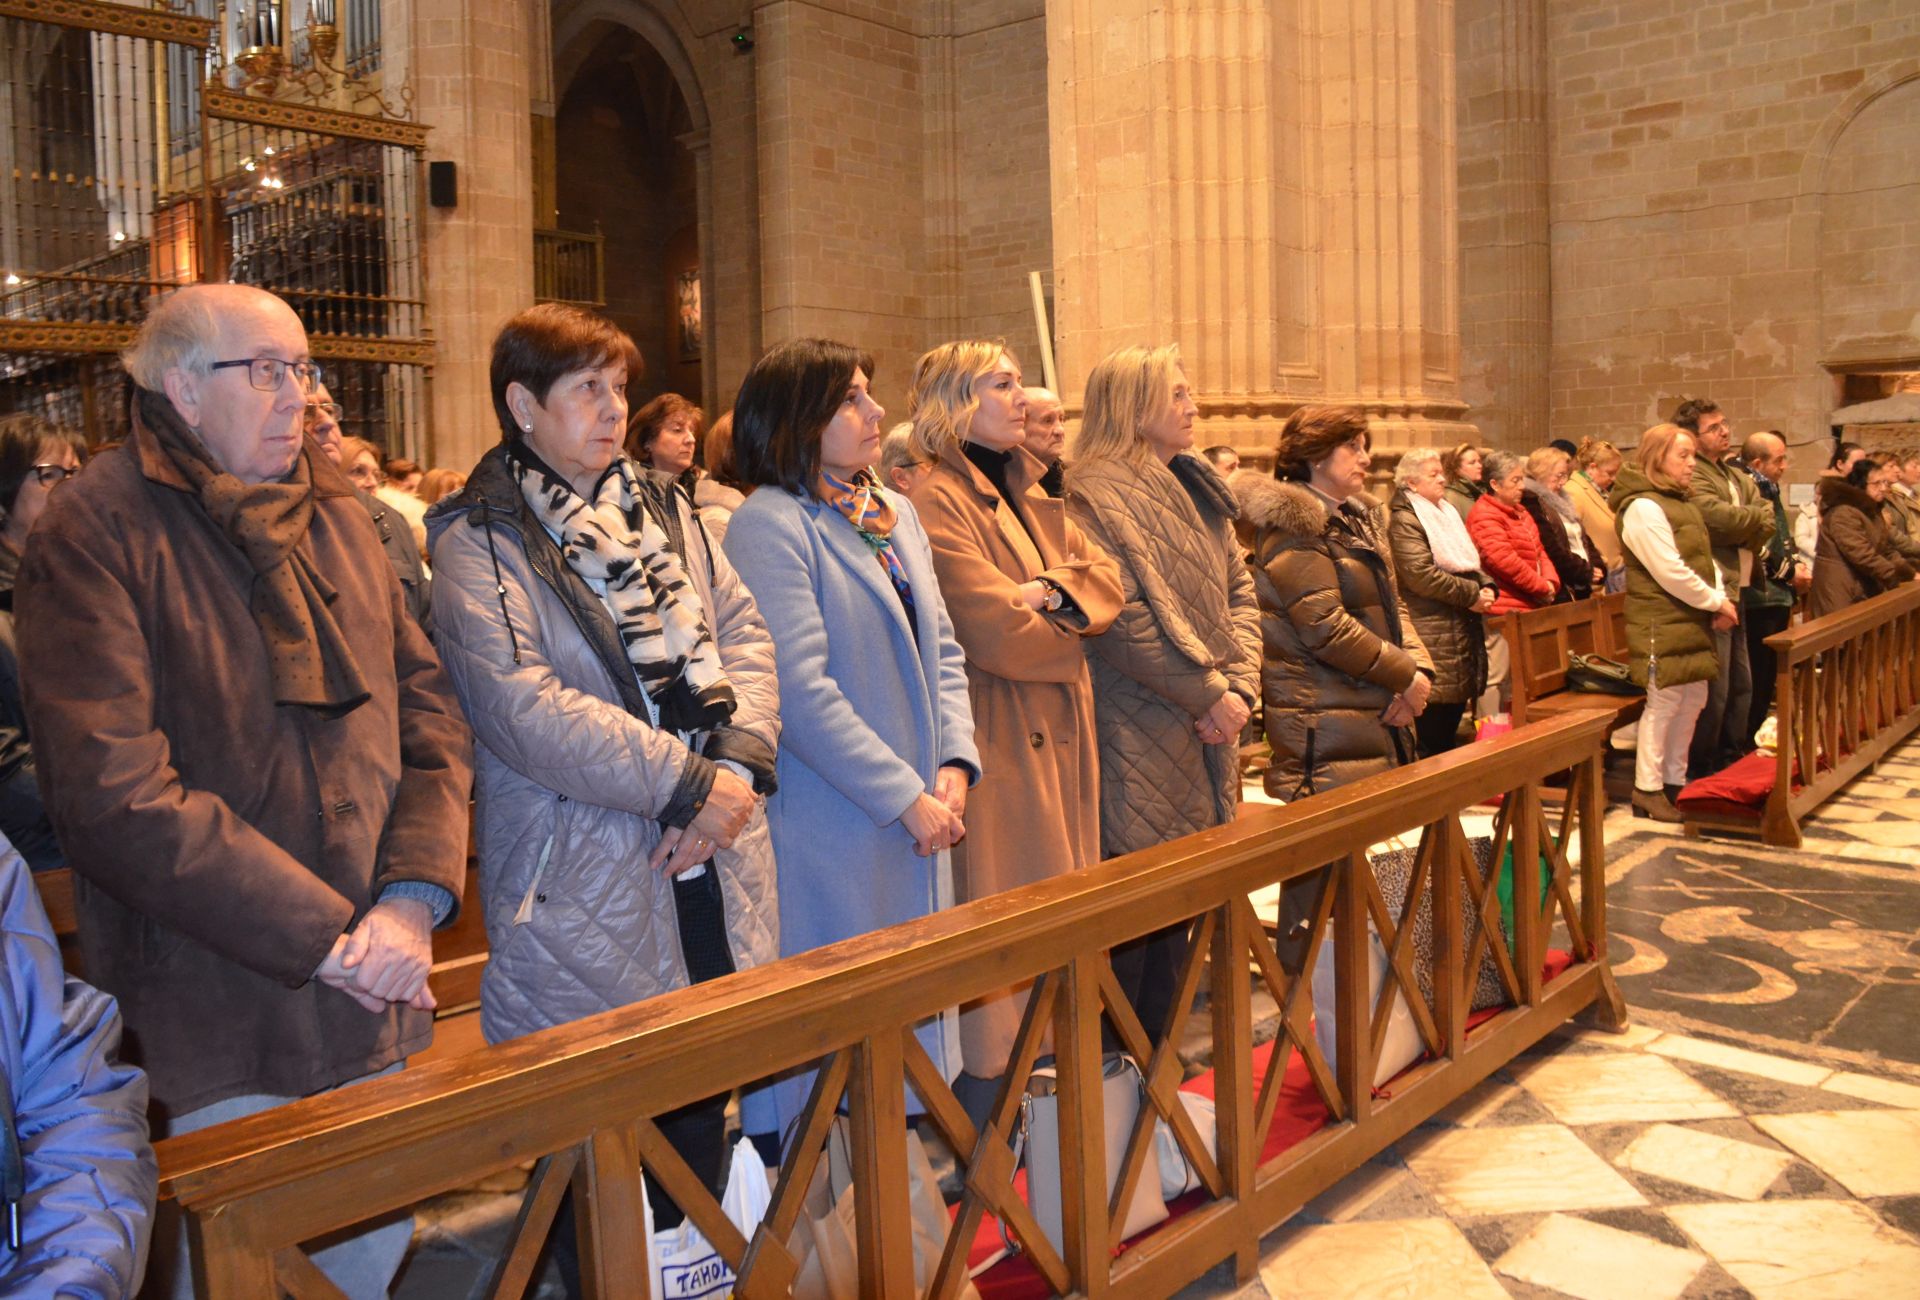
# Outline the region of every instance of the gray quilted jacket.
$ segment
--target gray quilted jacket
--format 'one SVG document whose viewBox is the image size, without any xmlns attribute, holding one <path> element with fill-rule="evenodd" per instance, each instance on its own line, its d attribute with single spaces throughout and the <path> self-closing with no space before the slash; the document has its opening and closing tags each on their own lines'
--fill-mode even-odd
<svg viewBox="0 0 1920 1300">
<path fill-rule="evenodd" d="M 1260 623 L 1252 578 L 1234 538 L 1233 522 L 1239 511 L 1224 481 L 1205 460 L 1182 453 L 1166 467 L 1157 460 L 1102 460 L 1069 465 L 1065 481 L 1067 505 L 1076 522 L 1120 567 L 1125 605 L 1109 630 L 1087 641 L 1099 745 L 1102 856 L 1113 857 L 1221 824 L 1232 817 L 1238 800 L 1237 744 L 1203 745 L 1193 725 L 1230 689 L 1252 705 L 1260 684 Z"/>
<path fill-rule="evenodd" d="M 525 509 L 500 447 L 477 465 L 466 490 L 430 511 L 436 644 L 475 730 L 478 870 L 491 956 L 482 983 L 482 1031 L 495 1043 L 680 988 L 688 983 L 670 882 L 645 866 L 663 825 L 689 822 L 714 779 L 711 762 L 672 734 L 651 726 L 605 605 L 568 567 L 548 535 Z M 772 641 L 750 595 L 720 550 L 694 528 L 682 494 L 671 494 L 694 583 L 737 699 L 734 723 L 701 743 L 707 755 L 738 760 L 762 783 L 770 777 L 779 727 Z M 731 953 L 740 970 L 778 957 L 778 917 L 773 857 L 763 813 L 757 812 L 731 849 L 717 855 Z"/>
</svg>

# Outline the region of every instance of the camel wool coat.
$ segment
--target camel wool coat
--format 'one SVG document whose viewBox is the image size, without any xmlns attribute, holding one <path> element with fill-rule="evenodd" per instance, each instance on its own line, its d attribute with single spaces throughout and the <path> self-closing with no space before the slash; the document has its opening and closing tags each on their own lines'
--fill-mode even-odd
<svg viewBox="0 0 1920 1300">
<path fill-rule="evenodd" d="M 1064 502 L 1046 496 L 1037 484 L 1046 467 L 1027 451 L 1014 449 L 1007 472 L 1008 489 L 1019 498 L 1019 516 L 958 444 L 949 446 L 910 497 L 932 546 L 935 573 L 965 659 L 968 687 L 983 775 L 967 803 L 967 835 L 953 851 L 955 898 L 963 903 L 1075 870 L 1099 860 L 1098 754 L 1092 689 L 1082 639 L 1106 631 L 1124 603 L 1118 567 L 1068 519 Z M 1010 989 L 962 1009 L 961 1044 L 965 1070 L 981 1078 L 1004 1074 L 1025 1003 L 1025 989 Z M 1021 584 L 1043 577 L 1059 586 L 1072 606 L 1052 614 L 1030 610 L 1017 594 Z"/>
</svg>

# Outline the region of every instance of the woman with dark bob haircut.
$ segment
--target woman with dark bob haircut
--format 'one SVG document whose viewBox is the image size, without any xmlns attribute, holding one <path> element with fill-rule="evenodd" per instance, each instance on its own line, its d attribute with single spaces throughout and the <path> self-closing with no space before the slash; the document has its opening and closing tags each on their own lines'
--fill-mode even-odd
<svg viewBox="0 0 1920 1300">
<path fill-rule="evenodd" d="M 0 829 L 36 871 L 62 867 L 65 861 L 44 811 L 24 713 L 16 648 L 13 594 L 26 539 L 44 509 L 51 491 L 80 469 L 85 443 L 35 414 L 17 414 L 0 419 Z"/>
<path fill-rule="evenodd" d="M 952 905 L 954 894 L 948 850 L 963 836 L 967 790 L 980 773 L 964 663 L 935 575 L 929 542 L 911 503 L 880 484 L 873 472 L 884 412 L 870 395 L 871 357 L 841 343 L 807 338 L 775 347 L 748 373 L 735 399 L 733 439 L 734 472 L 756 489 L 733 516 L 724 547 L 756 599 L 773 639 L 782 693 L 783 740 L 767 814 L 778 865 L 782 956 L 920 917 Z M 780 1132 L 805 1108 L 810 1074 L 747 1098 L 746 1131 L 760 1135 Z M 949 1079 L 960 1069 L 955 1022 L 950 1014 L 920 1028 L 920 1040 Z"/>
<path fill-rule="evenodd" d="M 541 304 L 509 319 L 494 343 L 490 381 L 503 439 L 474 466 L 465 489 L 429 512 L 435 570 L 435 642 L 475 730 L 478 863 L 491 956 L 482 982 L 482 1028 L 490 1043 L 509 1039 L 765 962 L 778 955 L 776 886 L 761 797 L 773 789 L 778 700 L 768 631 L 732 565 L 693 527 L 685 494 L 622 455 L 629 378 L 640 366 L 631 338 L 604 319 L 569 305 Z M 659 1126 L 699 1179 L 714 1188 L 724 1169 L 724 1095 L 661 1117 Z M 649 1183 L 657 1223 L 674 1227 L 683 1216 L 660 1186 Z M 567 1270 L 574 1232 L 557 1221 L 552 1245 Z"/>
</svg>

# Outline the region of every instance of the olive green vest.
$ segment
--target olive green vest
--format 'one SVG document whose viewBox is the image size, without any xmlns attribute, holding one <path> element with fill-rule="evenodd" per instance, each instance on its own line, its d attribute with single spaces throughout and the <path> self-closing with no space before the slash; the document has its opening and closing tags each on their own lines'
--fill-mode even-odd
<svg viewBox="0 0 1920 1300">
<path fill-rule="evenodd" d="M 1665 591 L 1629 546 L 1623 546 L 1627 573 L 1625 615 L 1631 674 L 1635 683 L 1672 687 L 1716 678 L 1720 670 L 1713 639 L 1711 613 L 1684 604 Z M 1622 519 L 1630 502 L 1644 497 L 1659 506 L 1670 525 L 1680 557 L 1708 586 L 1716 583 L 1716 566 L 1703 516 L 1681 490 L 1656 487 L 1635 465 L 1624 465 L 1609 497 L 1617 519 Z"/>
</svg>

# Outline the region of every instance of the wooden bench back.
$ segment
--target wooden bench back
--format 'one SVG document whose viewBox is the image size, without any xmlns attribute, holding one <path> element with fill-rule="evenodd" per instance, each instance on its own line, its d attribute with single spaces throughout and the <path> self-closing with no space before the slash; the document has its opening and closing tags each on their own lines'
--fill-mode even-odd
<svg viewBox="0 0 1920 1300">
<path fill-rule="evenodd" d="M 434 963 L 429 981 L 442 1017 L 478 1003 L 480 979 L 488 957 L 487 939 L 477 881 L 477 872 L 470 858 L 460 911 L 453 924 L 434 934 Z M 66 971 L 84 979 L 86 974 L 78 937 L 73 874 L 68 868 L 33 873 L 33 877 L 57 938 Z"/>
<path fill-rule="evenodd" d="M 1512 712 L 1516 726 L 1525 721 L 1528 702 L 1566 690 L 1569 653 L 1574 652 L 1622 661 L 1627 657 L 1623 593 L 1616 593 L 1504 615 L 1494 621 L 1495 628 L 1505 639 L 1510 650 L 1513 695 Z"/>
</svg>

